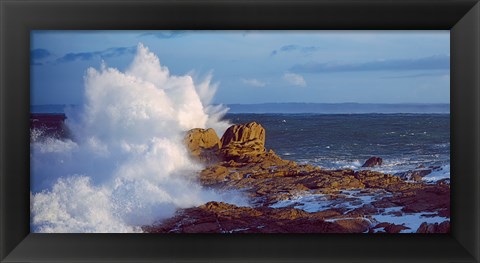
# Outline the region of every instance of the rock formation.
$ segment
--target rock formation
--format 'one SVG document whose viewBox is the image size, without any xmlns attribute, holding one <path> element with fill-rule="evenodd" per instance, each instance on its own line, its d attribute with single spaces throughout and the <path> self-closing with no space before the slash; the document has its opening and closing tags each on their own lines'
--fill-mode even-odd
<svg viewBox="0 0 480 263">
<path fill-rule="evenodd" d="M 422 181 L 424 177 L 432 173 L 432 172 L 441 170 L 441 166 L 430 166 L 427 168 L 423 167 L 425 166 L 420 166 L 416 168 L 417 169 L 406 171 L 407 172 L 396 173 L 395 175 L 405 180 L 418 181 Z"/>
<path fill-rule="evenodd" d="M 265 129 L 259 124 L 255 122 L 250 122 L 250 123 L 232 126 L 227 129 L 221 139 L 221 144 L 222 146 L 220 152 L 222 159 L 227 161 L 231 160 L 240 161 L 248 161 L 253 158 L 261 156 L 266 153 L 265 144 Z"/>
<path fill-rule="evenodd" d="M 437 223 L 431 224 L 429 224 L 425 222 L 421 224 L 419 228 L 417 229 L 416 233 L 449 233 L 450 231 L 450 223 L 449 221 L 445 221 L 439 224 Z"/>
<path fill-rule="evenodd" d="M 285 208 L 275 209 L 267 207 L 260 207 L 256 208 L 246 207 L 240 207 L 233 205 L 220 202 L 210 202 L 201 206 L 184 210 L 175 217 L 168 220 L 157 226 L 144 227 L 144 231 L 155 233 L 362 233 L 368 231 L 370 224 L 366 219 L 357 218 L 353 219 L 342 219 L 331 222 L 327 220 L 338 213 L 332 211 L 313 213 L 308 213 L 302 210 L 291 208 Z"/>
<path fill-rule="evenodd" d="M 146 232 L 223 233 L 243 232 L 248 233 L 290 232 L 297 233 L 305 232 L 330 233 L 374 233 L 378 232 L 397 233 L 407 230 L 416 231 L 403 225 L 375 220 L 377 215 L 396 217 L 410 214 L 420 216 L 434 216 L 448 219 L 441 224 L 422 224 L 416 232 L 421 233 L 442 233 L 449 231 L 450 204 L 450 184 L 445 181 L 432 184 L 427 184 L 421 181 L 415 182 L 393 175 L 367 170 L 354 171 L 350 169 L 328 170 L 283 159 L 276 155 L 274 151 L 265 149 L 265 130 L 259 123 L 250 123 L 231 126 L 219 140 L 213 130 L 194 129 L 186 134 L 185 142 L 192 155 L 205 162 L 208 166 L 200 172 L 199 179 L 203 186 L 220 190 L 241 190 L 249 199 L 252 206 L 244 207 L 218 202 L 210 202 L 201 206 L 178 211 L 175 217 L 151 226 L 144 226 Z M 328 206 L 322 207 L 315 203 L 319 208 L 310 213 L 298 208 L 303 206 L 301 200 L 295 201 L 300 196 L 318 196 Z M 363 165 L 369 167 L 382 164 L 382 159 L 373 156 Z M 283 201 L 288 201 L 284 206 L 274 206 Z"/>
<path fill-rule="evenodd" d="M 198 160 L 209 163 L 218 161 L 217 160 L 218 151 L 221 147 L 221 143 L 216 133 L 213 129 L 203 129 L 197 128 L 191 130 L 187 132 L 184 139 L 184 143 L 192 156 Z"/>
<path fill-rule="evenodd" d="M 383 162 L 382 158 L 378 157 L 372 157 L 365 161 L 365 163 L 361 166 L 364 167 L 370 167 L 381 166 Z"/>
</svg>

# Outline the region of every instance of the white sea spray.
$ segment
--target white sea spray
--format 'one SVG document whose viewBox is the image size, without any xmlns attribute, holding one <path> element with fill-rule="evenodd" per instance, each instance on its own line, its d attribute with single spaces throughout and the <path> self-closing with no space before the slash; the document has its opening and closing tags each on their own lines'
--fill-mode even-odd
<svg viewBox="0 0 480 263">
<path fill-rule="evenodd" d="M 32 137 L 31 150 L 31 213 L 32 232 L 53 232 L 57 233 L 74 232 L 141 232 L 141 227 L 172 216 L 177 209 L 195 206 L 211 201 L 225 201 L 237 204 L 244 204 L 244 199 L 236 194 L 220 194 L 203 188 L 196 182 L 196 175 L 203 166 L 191 160 L 182 142 L 184 133 L 190 129 L 213 127 L 220 136 L 229 124 L 219 120 L 226 111 L 225 107 L 209 105 L 217 87 L 212 81 L 212 76 L 208 75 L 203 81 L 195 82 L 191 75 L 177 76 L 171 75 L 167 67 L 161 65 L 159 58 L 146 47 L 139 43 L 133 63 L 123 72 L 103 64 L 100 69 L 88 68 L 85 77 L 85 99 L 79 113 L 67 112 L 67 126 L 72 133 L 72 139 L 54 139 L 38 140 Z"/>
</svg>

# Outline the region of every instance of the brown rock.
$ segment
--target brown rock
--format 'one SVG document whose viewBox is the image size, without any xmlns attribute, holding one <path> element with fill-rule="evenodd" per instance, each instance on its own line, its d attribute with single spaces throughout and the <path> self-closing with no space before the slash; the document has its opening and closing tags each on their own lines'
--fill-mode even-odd
<svg viewBox="0 0 480 263">
<path fill-rule="evenodd" d="M 266 153 L 265 144 L 265 129 L 259 124 L 255 122 L 245 123 L 247 124 L 233 125 L 227 129 L 221 139 L 221 156 L 225 161 L 233 160 L 243 162 L 249 161 L 253 157 L 259 157 Z"/>
<path fill-rule="evenodd" d="M 227 129 L 221 139 L 222 145 L 226 146 L 232 142 L 237 143 L 237 142 L 241 143 L 246 142 L 257 139 L 261 141 L 264 146 L 265 140 L 265 129 L 259 124 L 255 122 L 245 123 L 247 124 L 233 125 Z"/>
<path fill-rule="evenodd" d="M 424 213 L 429 216 L 441 216 L 449 218 L 450 212 L 450 187 L 448 183 L 428 184 L 421 182 L 408 182 L 397 176 L 369 170 L 354 171 L 350 169 L 326 170 L 306 164 L 298 164 L 293 161 L 284 160 L 271 151 L 265 151 L 265 131 L 260 124 L 252 122 L 246 124 L 230 126 L 220 141 L 213 130 L 194 129 L 187 134 L 185 143 L 195 157 L 211 163 L 199 174 L 200 182 L 205 186 L 220 190 L 239 190 L 251 198 L 250 203 L 255 207 L 239 207 L 229 204 L 217 202 L 211 202 L 198 207 L 180 210 L 176 216 L 157 225 L 145 227 L 146 232 L 231 233 L 235 232 L 250 233 L 355 233 L 374 232 L 374 228 L 382 228 L 388 233 L 398 233 L 408 227 L 383 222 L 372 229 L 370 223 L 374 216 L 391 207 L 401 207 L 394 216 L 401 216 L 405 213 Z M 330 201 L 330 206 L 320 211 L 311 213 L 296 208 L 299 203 L 292 202 L 291 206 L 271 209 L 270 205 L 283 200 L 293 200 L 303 195 L 320 195 L 321 200 Z M 417 231 L 430 232 L 449 231 L 449 222 L 437 226 L 425 224 Z M 381 158 L 373 157 L 367 160 L 368 165 L 381 165 Z M 362 196 L 372 196 L 372 202 L 364 205 Z M 350 210 L 342 205 L 346 203 L 356 207 Z M 351 192 L 344 192 L 344 190 L 356 190 Z"/>
<path fill-rule="evenodd" d="M 221 146 L 221 143 L 215 131 L 210 128 L 205 130 L 205 129 L 196 128 L 191 130 L 187 132 L 184 139 L 184 143 L 187 147 L 191 155 L 195 158 L 201 161 L 208 162 L 215 162 L 217 159 L 217 153 Z"/>
<path fill-rule="evenodd" d="M 390 223 L 384 222 L 378 224 L 371 229 L 375 229 L 382 228 L 384 229 L 386 233 L 399 233 L 403 230 L 409 229 L 411 228 L 402 225 L 398 225 Z"/>
<path fill-rule="evenodd" d="M 226 167 L 219 165 L 213 165 L 201 171 L 200 175 L 200 179 L 202 183 L 207 185 L 209 184 L 213 184 L 224 181 L 228 175 L 229 176 L 231 173 L 233 177 L 233 172 L 232 172 Z"/>
<path fill-rule="evenodd" d="M 402 225 L 390 224 L 388 226 L 384 227 L 385 232 L 388 233 L 399 233 L 403 230 L 409 229 L 411 228 Z"/>
<path fill-rule="evenodd" d="M 201 206 L 180 211 L 175 217 L 164 221 L 159 224 L 153 226 L 143 227 L 144 232 L 157 233 L 267 233 L 362 233 L 368 230 L 368 222 L 362 219 L 343 219 L 336 222 L 327 222 L 319 218 L 317 214 L 310 214 L 298 209 L 290 208 L 280 208 L 276 209 L 267 207 L 249 208 L 251 207 L 240 207 L 233 205 L 220 202 L 210 202 Z"/>
<path fill-rule="evenodd" d="M 363 233 L 369 230 L 370 224 L 367 220 L 363 219 L 339 219 L 341 220 L 336 220 L 335 223 L 341 226 L 349 233 Z"/>
<path fill-rule="evenodd" d="M 428 185 L 421 188 L 413 190 L 403 192 L 401 196 L 395 197 L 392 201 L 397 204 L 403 206 L 402 211 L 408 213 L 433 212 L 438 212 L 439 216 L 450 217 L 450 189 L 449 185 Z"/>
<path fill-rule="evenodd" d="M 383 161 L 382 158 L 378 157 L 372 157 L 367 160 L 366 161 L 362 166 L 363 167 L 368 167 L 381 166 Z"/>
<path fill-rule="evenodd" d="M 430 224 L 423 222 L 417 230 L 416 233 L 449 233 L 450 231 L 450 221 L 445 221 L 439 224 L 438 223 Z"/>
</svg>

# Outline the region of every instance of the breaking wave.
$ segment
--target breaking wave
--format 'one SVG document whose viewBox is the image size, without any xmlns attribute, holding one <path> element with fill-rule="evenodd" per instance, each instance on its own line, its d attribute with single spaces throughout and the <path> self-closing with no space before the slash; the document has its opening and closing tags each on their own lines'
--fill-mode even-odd
<svg viewBox="0 0 480 263">
<path fill-rule="evenodd" d="M 161 65 L 158 57 L 140 43 L 133 61 L 125 73 L 102 64 L 100 69 L 89 68 L 86 72 L 85 81 L 84 103 L 79 111 L 66 111 L 67 117 L 66 124 L 71 132 L 71 139 L 38 139 L 36 133 L 32 131 L 31 154 L 31 232 L 54 232 L 58 233 L 73 232 L 141 232 L 141 227 L 172 216 L 177 209 L 196 206 L 212 200 L 241 204 L 245 202 L 238 194 L 220 194 L 202 187 L 197 183 L 196 174 L 202 169 L 201 165 L 191 160 L 182 142 L 184 133 L 189 129 L 212 127 L 221 135 L 229 124 L 220 120 L 227 110 L 225 107 L 213 107 L 209 105 L 217 87 L 212 81 L 211 74 L 198 83 L 189 75 L 179 76 L 171 75 L 167 67 Z"/>
</svg>

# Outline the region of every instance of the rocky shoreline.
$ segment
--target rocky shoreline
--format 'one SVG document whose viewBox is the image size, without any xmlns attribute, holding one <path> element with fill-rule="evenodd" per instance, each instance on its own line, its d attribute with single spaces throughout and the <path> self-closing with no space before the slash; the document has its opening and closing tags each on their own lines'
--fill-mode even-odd
<svg viewBox="0 0 480 263">
<path fill-rule="evenodd" d="M 203 186 L 220 190 L 240 190 L 251 199 L 251 206 L 242 207 L 220 202 L 210 202 L 198 207 L 179 210 L 174 217 L 154 225 L 142 227 L 145 232 L 158 233 L 401 233 L 405 232 L 422 233 L 448 233 L 450 229 L 450 186 L 447 180 L 439 181 L 435 183 L 426 183 L 420 179 L 427 173 L 414 171 L 402 175 L 393 175 L 367 170 L 325 170 L 319 167 L 301 164 L 280 158 L 274 151 L 265 149 L 266 130 L 256 122 L 230 126 L 220 139 L 213 129 L 194 129 L 187 132 L 184 141 L 193 158 L 205 164 L 206 168 L 200 172 L 199 179 Z M 379 157 L 373 157 L 364 164 L 366 168 L 382 164 Z M 436 169 L 421 167 L 420 171 Z"/>
</svg>

